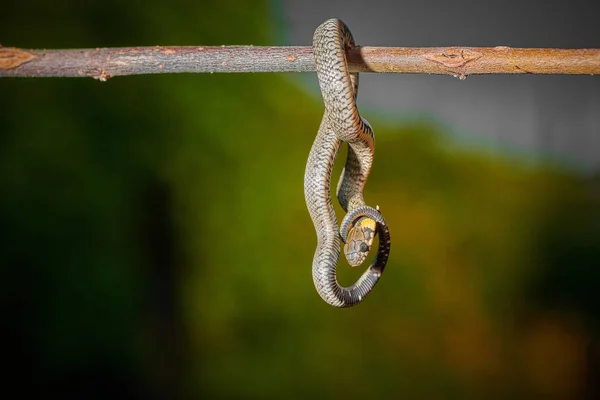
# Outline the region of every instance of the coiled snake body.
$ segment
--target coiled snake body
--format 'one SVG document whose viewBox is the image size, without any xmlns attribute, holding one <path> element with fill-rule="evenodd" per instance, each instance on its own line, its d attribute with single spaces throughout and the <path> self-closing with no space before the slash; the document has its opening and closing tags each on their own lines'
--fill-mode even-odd
<svg viewBox="0 0 600 400">
<path fill-rule="evenodd" d="M 325 105 L 325 112 L 316 138 L 311 149 L 306 167 L 304 183 L 305 198 L 317 235 L 318 242 L 313 261 L 312 271 L 314 283 L 318 293 L 329 304 L 338 307 L 349 307 L 361 302 L 377 283 L 386 265 L 390 249 L 390 239 L 387 224 L 377 209 L 365 205 L 362 192 L 370 171 L 374 153 L 374 134 L 368 122 L 360 116 L 356 104 L 358 85 L 358 73 L 350 74 L 345 52 L 355 46 L 352 36 L 347 26 L 340 20 L 332 19 L 324 22 L 316 29 L 313 39 L 313 49 L 318 80 Z M 358 265 L 363 261 L 369 250 L 375 234 L 373 225 L 379 236 L 378 254 L 370 266 L 351 287 L 341 287 L 337 281 L 336 267 L 340 252 L 341 239 L 346 242 L 345 253 L 351 265 Z M 337 188 L 338 202 L 347 213 L 342 222 L 339 232 L 330 192 L 331 175 L 334 163 L 342 142 L 347 142 L 349 146 L 347 160 Z"/>
</svg>

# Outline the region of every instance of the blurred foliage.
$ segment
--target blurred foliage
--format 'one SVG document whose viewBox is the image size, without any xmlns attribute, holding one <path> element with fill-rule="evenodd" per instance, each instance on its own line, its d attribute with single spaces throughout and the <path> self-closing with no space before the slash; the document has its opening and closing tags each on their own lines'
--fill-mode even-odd
<svg viewBox="0 0 600 400">
<path fill-rule="evenodd" d="M 11 382 L 19 382 L 20 393 L 72 395 L 103 398 L 113 395 L 177 398 L 204 395 L 210 398 L 400 397 L 423 398 L 579 398 L 596 393 L 600 304 L 595 292 L 600 256 L 600 202 L 597 189 L 586 178 L 560 168 L 463 149 L 427 123 L 398 127 L 371 120 L 377 133 L 377 158 L 366 192 L 367 203 L 379 204 L 392 230 L 392 252 L 383 280 L 363 305 L 345 311 L 326 306 L 314 291 L 310 270 L 316 239 L 304 202 L 302 184 L 306 158 L 321 118 L 322 106 L 283 75 L 206 75 L 123 77 L 104 84 L 88 79 L 3 79 L 0 146 L 0 210 L 2 273 L 0 290 Z M 189 3 L 48 2 L 13 3 L 0 16 L 0 36 L 6 46 L 55 48 L 170 44 L 271 44 L 268 3 L 213 2 Z M 363 270 L 340 266 L 340 281 L 349 285 Z"/>
</svg>

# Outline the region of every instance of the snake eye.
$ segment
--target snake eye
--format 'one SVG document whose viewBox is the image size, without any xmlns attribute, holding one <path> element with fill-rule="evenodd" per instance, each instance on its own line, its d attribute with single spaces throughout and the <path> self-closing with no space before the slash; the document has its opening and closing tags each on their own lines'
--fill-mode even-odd
<svg viewBox="0 0 600 400">
<path fill-rule="evenodd" d="M 360 251 L 364 253 L 368 252 L 369 250 L 369 246 L 364 242 L 363 241 L 360 245 Z"/>
</svg>

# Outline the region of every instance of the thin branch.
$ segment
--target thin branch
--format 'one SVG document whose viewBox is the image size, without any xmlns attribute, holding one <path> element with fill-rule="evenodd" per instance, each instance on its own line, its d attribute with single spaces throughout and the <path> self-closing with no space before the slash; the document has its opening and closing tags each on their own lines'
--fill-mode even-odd
<svg viewBox="0 0 600 400">
<path fill-rule="evenodd" d="M 202 47 L 158 47 L 80 49 L 64 50 L 28 50 L 0 47 L 0 77 L 91 77 L 104 81 L 114 76 L 163 73 L 263 72 L 305 72 L 314 71 L 314 61 L 311 47 L 264 47 L 242 46 Z M 501 46 L 492 48 L 451 47 L 443 48 L 358 47 L 347 54 L 351 71 L 360 72 L 448 74 L 462 79 L 468 75 L 481 74 L 600 74 L 600 49 L 526 49 Z"/>
</svg>

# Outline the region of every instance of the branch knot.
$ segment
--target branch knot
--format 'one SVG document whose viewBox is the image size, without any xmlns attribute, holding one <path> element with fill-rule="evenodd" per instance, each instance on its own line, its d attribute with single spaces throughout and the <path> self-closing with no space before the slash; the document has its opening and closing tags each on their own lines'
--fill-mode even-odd
<svg viewBox="0 0 600 400">
<path fill-rule="evenodd" d="M 4 48 L 0 46 L 0 69 L 10 69 L 15 68 L 35 58 L 36 57 L 32 54 L 17 48 Z"/>
<path fill-rule="evenodd" d="M 454 47 L 444 48 L 443 52 L 436 52 L 427 54 L 423 57 L 429 60 L 441 64 L 449 68 L 457 68 L 480 58 L 484 55 L 479 52 L 466 48 Z"/>
</svg>

